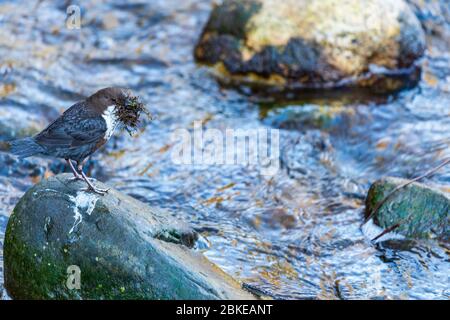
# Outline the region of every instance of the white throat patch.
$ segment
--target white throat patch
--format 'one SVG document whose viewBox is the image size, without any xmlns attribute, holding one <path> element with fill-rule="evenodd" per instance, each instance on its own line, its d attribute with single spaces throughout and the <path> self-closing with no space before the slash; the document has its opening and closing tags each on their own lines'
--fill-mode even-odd
<svg viewBox="0 0 450 320">
<path fill-rule="evenodd" d="M 118 124 L 118 120 L 114 111 L 116 106 L 112 105 L 108 106 L 102 115 L 106 123 L 107 129 L 105 133 L 105 140 L 109 140 Z"/>
</svg>

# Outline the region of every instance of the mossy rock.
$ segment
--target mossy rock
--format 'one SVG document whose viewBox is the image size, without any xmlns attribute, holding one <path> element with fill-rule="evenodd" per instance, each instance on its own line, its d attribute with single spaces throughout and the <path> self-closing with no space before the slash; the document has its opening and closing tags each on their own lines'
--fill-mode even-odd
<svg viewBox="0 0 450 320">
<path fill-rule="evenodd" d="M 375 224 L 385 229 L 400 223 L 400 227 L 395 230 L 395 232 L 409 238 L 421 238 L 430 239 L 434 238 L 446 241 L 450 241 L 450 230 L 449 226 L 450 218 L 450 194 L 434 188 L 418 183 L 414 183 L 402 189 L 401 189 L 388 199 L 379 209 L 377 213 L 374 217 Z M 378 203 L 384 199 L 392 190 L 403 183 L 408 180 L 388 177 L 377 181 L 370 187 L 366 201 L 366 216 L 373 210 Z"/>
<path fill-rule="evenodd" d="M 417 80 L 419 73 L 415 61 L 422 56 L 425 48 L 425 37 L 421 25 L 409 6 L 402 0 L 387 1 L 381 0 L 226 0 L 214 7 L 194 52 L 197 61 L 213 66 L 217 74 L 224 79 L 251 84 L 293 89 L 304 88 L 327 88 L 347 86 L 376 87 L 382 90 L 396 90 Z"/>
<path fill-rule="evenodd" d="M 197 235 L 191 228 L 169 217 L 168 213 L 148 206 L 115 190 L 110 190 L 107 195 L 103 196 L 80 190 L 86 186 L 81 182 L 69 182 L 70 175 L 64 174 L 43 181 L 31 188 L 20 200 L 11 216 L 7 227 L 4 246 L 4 264 L 5 286 L 9 294 L 16 299 L 252 299 L 251 295 L 241 289 L 239 284 L 210 262 L 201 254 L 190 249 L 194 243 Z M 79 290 L 66 285 L 70 266 L 76 266 L 81 272 Z M 104 184 L 94 181 L 99 187 L 106 188 Z"/>
</svg>

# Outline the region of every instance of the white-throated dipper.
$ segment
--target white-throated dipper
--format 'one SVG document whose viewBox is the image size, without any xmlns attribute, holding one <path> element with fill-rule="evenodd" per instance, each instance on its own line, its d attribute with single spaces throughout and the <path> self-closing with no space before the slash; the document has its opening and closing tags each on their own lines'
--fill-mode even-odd
<svg viewBox="0 0 450 320">
<path fill-rule="evenodd" d="M 73 105 L 47 127 L 35 136 L 17 140 L 11 142 L 11 152 L 21 158 L 37 155 L 58 157 L 66 160 L 72 171 L 76 180 L 84 180 L 88 186 L 88 190 L 104 195 L 109 190 L 96 188 L 83 172 L 83 165 L 86 159 L 109 140 L 117 126 L 121 124 L 129 131 L 137 126 L 141 112 L 146 111 L 142 103 L 126 89 L 112 87 L 100 90 L 88 98 Z M 77 163 L 76 169 L 72 161 Z"/>
</svg>

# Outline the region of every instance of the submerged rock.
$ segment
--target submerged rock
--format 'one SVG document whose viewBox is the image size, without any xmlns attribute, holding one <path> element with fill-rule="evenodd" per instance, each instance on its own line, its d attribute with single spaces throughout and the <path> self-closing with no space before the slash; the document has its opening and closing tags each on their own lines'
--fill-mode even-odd
<svg viewBox="0 0 450 320">
<path fill-rule="evenodd" d="M 197 235 L 192 229 L 170 217 L 167 213 L 148 206 L 112 189 L 105 197 L 83 191 L 84 183 L 69 181 L 70 175 L 65 174 L 53 177 L 34 186 L 24 195 L 15 208 L 8 223 L 4 247 L 5 286 L 11 296 L 17 299 L 244 299 L 252 299 L 251 295 L 241 289 L 237 283 L 199 253 L 191 250 Z M 79 281 L 68 276 L 79 271 Z M 94 182 L 102 187 L 102 183 Z M 79 282 L 80 288 L 75 287 Z"/>
<path fill-rule="evenodd" d="M 446 241 L 450 240 L 450 231 L 449 227 L 450 217 L 450 194 L 428 186 L 418 183 L 413 183 L 397 192 L 386 201 L 380 208 L 374 218 L 374 223 L 385 229 L 400 223 L 400 227 L 395 230 L 395 232 L 404 236 L 412 238 L 438 238 Z M 407 181 L 402 179 L 394 178 L 387 178 L 376 181 L 371 187 L 366 198 L 366 215 L 396 187 Z"/>
<path fill-rule="evenodd" d="M 332 131 L 338 128 L 346 128 L 350 126 L 347 123 L 354 111 L 350 108 L 329 106 L 309 105 L 303 105 L 301 106 L 291 106 L 275 108 L 269 111 L 263 121 L 266 124 L 279 129 L 298 130 L 320 129 L 323 131 Z"/>
<path fill-rule="evenodd" d="M 305 88 L 318 88 L 347 86 L 377 87 L 385 90 L 396 90 L 412 80 L 416 80 L 418 73 L 415 60 L 423 55 L 425 47 L 425 35 L 418 20 L 408 5 L 402 0 L 387 1 L 383 0 L 288 0 L 284 1 L 272 0 L 226 0 L 221 4 L 214 7 L 208 22 L 195 49 L 195 57 L 200 62 L 214 66 L 217 73 L 225 78 L 245 83 L 277 86 L 290 89 Z"/>
</svg>

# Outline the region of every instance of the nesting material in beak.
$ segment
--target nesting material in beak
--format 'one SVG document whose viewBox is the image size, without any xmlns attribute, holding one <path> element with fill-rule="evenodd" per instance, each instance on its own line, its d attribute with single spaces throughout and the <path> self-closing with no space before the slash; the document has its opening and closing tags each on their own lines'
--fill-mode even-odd
<svg viewBox="0 0 450 320">
<path fill-rule="evenodd" d="M 138 97 L 130 96 L 125 100 L 125 103 L 119 104 L 117 105 L 115 113 L 118 118 L 123 125 L 127 131 L 131 136 L 135 132 L 140 121 L 140 117 L 142 113 L 146 114 L 151 121 L 151 115 L 146 108 L 144 104 L 139 101 Z"/>
</svg>

